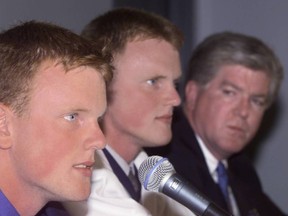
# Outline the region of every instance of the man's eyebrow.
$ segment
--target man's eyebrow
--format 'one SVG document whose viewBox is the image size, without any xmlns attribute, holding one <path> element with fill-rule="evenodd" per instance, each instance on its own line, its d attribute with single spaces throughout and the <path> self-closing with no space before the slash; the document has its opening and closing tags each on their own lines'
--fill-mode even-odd
<svg viewBox="0 0 288 216">
<path fill-rule="evenodd" d="M 240 91 L 243 90 L 242 88 L 233 83 L 228 80 L 223 80 L 220 85 L 221 87 L 225 86 L 229 86 L 234 88 Z"/>
<path fill-rule="evenodd" d="M 230 86 L 235 89 L 239 91 L 243 91 L 244 89 L 240 87 L 237 85 L 236 85 L 228 80 L 224 80 L 221 84 L 221 86 Z M 268 96 L 268 94 L 264 93 L 257 93 L 259 94 L 255 93 L 257 94 L 253 94 L 252 97 L 260 97 L 267 98 Z"/>
</svg>

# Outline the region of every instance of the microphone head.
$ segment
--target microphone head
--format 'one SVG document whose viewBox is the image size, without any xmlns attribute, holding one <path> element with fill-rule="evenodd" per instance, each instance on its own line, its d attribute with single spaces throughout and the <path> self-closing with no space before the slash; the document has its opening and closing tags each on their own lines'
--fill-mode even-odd
<svg viewBox="0 0 288 216">
<path fill-rule="evenodd" d="M 174 167 L 172 165 L 168 160 L 169 159 L 161 157 L 159 156 L 149 156 L 140 166 L 138 172 L 138 176 L 141 183 L 147 191 L 159 191 L 160 186 L 164 178 L 167 178 L 167 174 L 170 177 L 171 174 L 175 173 Z"/>
</svg>

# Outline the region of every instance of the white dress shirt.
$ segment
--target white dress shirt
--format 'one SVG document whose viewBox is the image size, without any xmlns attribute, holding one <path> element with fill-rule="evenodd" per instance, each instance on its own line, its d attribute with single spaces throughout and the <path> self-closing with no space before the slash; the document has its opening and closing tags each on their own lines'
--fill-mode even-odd
<svg viewBox="0 0 288 216">
<path fill-rule="evenodd" d="M 117 177 L 114 173 L 110 165 L 102 151 L 98 151 L 95 156 L 97 161 L 92 177 L 92 188 L 90 196 L 86 202 L 66 202 L 64 205 L 72 216 L 147 216 L 196 216 L 190 210 L 181 204 L 173 200 L 165 195 L 160 193 L 147 191 L 142 186 L 141 197 L 141 204 L 132 199 Z M 129 171 L 129 165 L 114 151 L 109 146 L 107 149 L 123 170 L 127 175 Z M 144 160 L 149 156 L 143 151 L 138 154 L 138 155 L 133 162 L 138 169 Z"/>
<path fill-rule="evenodd" d="M 202 151 L 207 165 L 209 170 L 210 174 L 215 182 L 218 183 L 218 176 L 216 170 L 217 166 L 219 162 L 212 154 L 208 149 L 201 138 L 200 137 L 196 135 L 196 138 L 199 144 Z M 232 190 L 230 186 L 228 186 L 228 192 L 229 200 L 232 210 L 233 216 L 240 216 L 240 213 L 234 196 Z M 227 170 L 228 167 L 228 163 L 227 160 L 222 160 L 221 162 L 223 163 Z"/>
</svg>

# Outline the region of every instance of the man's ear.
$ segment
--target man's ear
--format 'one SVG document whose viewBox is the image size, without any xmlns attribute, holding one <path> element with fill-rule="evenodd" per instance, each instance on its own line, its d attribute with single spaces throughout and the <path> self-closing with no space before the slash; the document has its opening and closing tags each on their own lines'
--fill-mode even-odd
<svg viewBox="0 0 288 216">
<path fill-rule="evenodd" d="M 10 133 L 8 125 L 8 121 L 7 119 L 8 117 L 11 113 L 10 109 L 6 106 L 0 103 L 0 149 L 5 149 L 10 148 L 11 144 L 10 135 Z"/>
<path fill-rule="evenodd" d="M 197 99 L 197 98 L 199 87 L 195 81 L 189 80 L 191 81 L 188 81 L 185 87 L 185 103 L 188 110 L 193 110 L 194 108 L 195 102 Z"/>
</svg>

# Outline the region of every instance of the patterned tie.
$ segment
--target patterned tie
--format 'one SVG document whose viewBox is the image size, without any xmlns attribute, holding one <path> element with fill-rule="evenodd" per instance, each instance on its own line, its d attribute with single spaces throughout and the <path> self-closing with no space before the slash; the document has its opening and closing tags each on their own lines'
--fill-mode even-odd
<svg viewBox="0 0 288 216">
<path fill-rule="evenodd" d="M 128 177 L 130 180 L 132 184 L 136 194 L 138 194 L 140 200 L 141 190 L 141 184 L 138 177 L 138 174 L 136 166 L 134 165 L 135 166 L 131 166 L 129 172 Z"/>
<path fill-rule="evenodd" d="M 127 191 L 133 199 L 139 202 L 141 197 L 141 184 L 139 181 L 138 176 L 137 169 L 134 164 L 134 174 L 136 175 L 131 175 L 129 176 L 135 180 L 131 180 L 122 169 L 120 166 L 112 156 L 107 149 L 103 149 L 103 153 L 104 153 L 113 171 L 123 186 Z M 137 190 L 136 191 L 133 185 L 133 184 L 137 185 L 138 184 L 139 185 L 139 189 Z M 137 180 L 139 183 L 134 184 Z"/>
<path fill-rule="evenodd" d="M 217 167 L 216 170 L 218 177 L 218 185 L 219 185 L 222 192 L 229 207 L 229 203 L 228 186 L 228 178 L 225 166 L 224 165 L 222 162 L 219 162 Z"/>
</svg>

